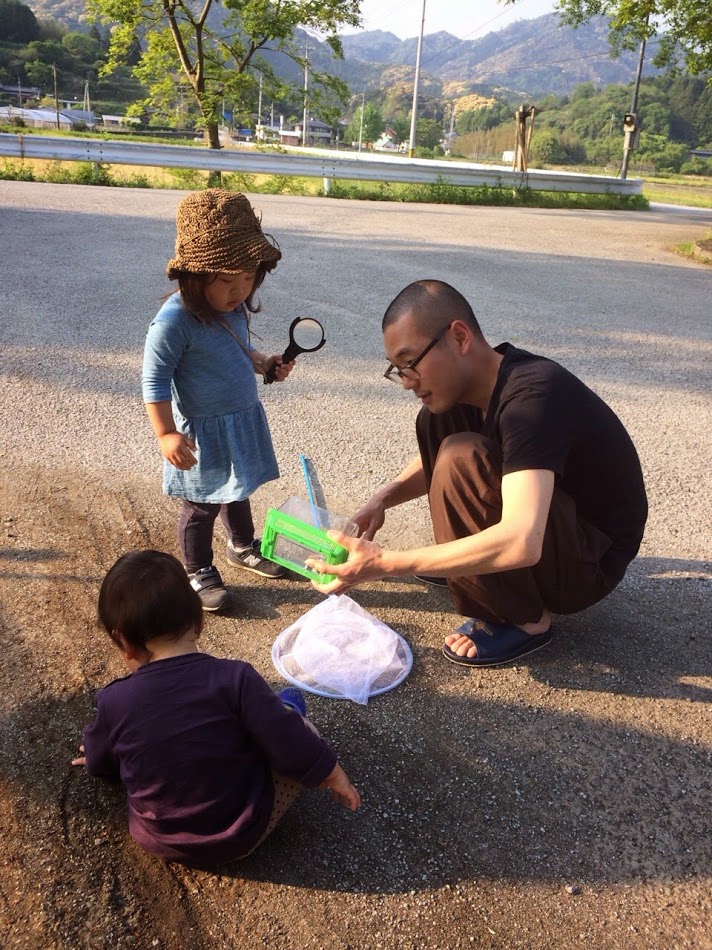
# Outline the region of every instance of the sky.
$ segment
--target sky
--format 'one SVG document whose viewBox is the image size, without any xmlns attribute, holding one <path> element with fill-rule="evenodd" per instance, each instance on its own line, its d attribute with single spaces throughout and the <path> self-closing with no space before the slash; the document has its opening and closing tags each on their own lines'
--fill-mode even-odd
<svg viewBox="0 0 712 950">
<path fill-rule="evenodd" d="M 517 20 L 530 19 L 553 11 L 556 0 L 520 0 L 512 6 L 505 6 L 495 0 L 426 0 L 424 34 L 446 31 L 462 39 L 477 39 L 491 32 L 501 29 Z M 361 0 L 361 10 L 364 30 L 381 30 L 393 33 L 401 39 L 406 39 L 419 36 L 423 9 L 423 0 Z M 356 32 L 351 29 L 343 32 Z"/>
</svg>

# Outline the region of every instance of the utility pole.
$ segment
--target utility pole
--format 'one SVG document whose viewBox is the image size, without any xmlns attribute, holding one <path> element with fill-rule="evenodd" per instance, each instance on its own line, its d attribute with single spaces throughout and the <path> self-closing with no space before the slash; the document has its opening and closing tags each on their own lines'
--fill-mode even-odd
<svg viewBox="0 0 712 950">
<path fill-rule="evenodd" d="M 57 75 L 56 64 L 53 65 L 54 93 L 57 129 L 59 130 L 61 128 L 60 124 L 59 103 L 58 98 Z"/>
<path fill-rule="evenodd" d="M 637 121 L 637 115 L 638 99 L 643 67 L 646 43 L 646 33 L 650 17 L 646 17 L 643 35 L 640 44 L 638 61 L 630 114 L 626 115 L 624 119 L 624 152 L 620 175 L 621 179 L 626 179 L 630 160 L 631 152 L 637 147 L 640 127 Z"/>
<path fill-rule="evenodd" d="M 309 66 L 308 55 L 309 49 L 308 44 L 305 47 L 305 59 L 304 82 L 304 98 L 303 125 L 302 144 L 305 148 L 307 144 L 308 103 L 308 74 Z"/>
<path fill-rule="evenodd" d="M 426 0 L 423 0 L 422 14 L 420 31 L 417 48 L 412 111 L 409 145 L 408 156 L 412 158 L 414 153 L 416 133 L 417 113 L 417 102 L 420 68 L 425 16 Z"/>
<path fill-rule="evenodd" d="M 455 104 L 453 100 L 451 106 L 450 127 L 448 133 L 445 133 L 446 151 L 446 155 L 451 155 L 452 144 L 454 136 L 455 124 Z"/>
<path fill-rule="evenodd" d="M 362 148 L 363 130 L 364 123 L 365 101 L 365 89 L 362 94 L 362 103 L 360 121 L 360 125 L 358 145 L 358 152 L 361 152 Z"/>
<path fill-rule="evenodd" d="M 257 133 L 256 137 L 259 141 L 261 137 L 260 133 L 262 125 L 262 97 L 263 75 L 260 71 L 259 83 L 258 106 L 257 127 L 256 131 Z"/>
</svg>

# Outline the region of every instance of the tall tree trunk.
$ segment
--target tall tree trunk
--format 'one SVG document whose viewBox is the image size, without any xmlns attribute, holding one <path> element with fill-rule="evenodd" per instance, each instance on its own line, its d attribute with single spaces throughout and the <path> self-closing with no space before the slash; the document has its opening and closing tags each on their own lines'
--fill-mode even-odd
<svg viewBox="0 0 712 950">
<path fill-rule="evenodd" d="M 206 125 L 205 132 L 205 137 L 208 143 L 210 149 L 219 149 L 222 147 L 219 140 L 219 135 L 218 126 L 216 122 L 211 122 Z M 212 188 L 220 188 L 222 185 L 222 175 L 220 170 L 211 170 L 208 174 L 208 186 Z"/>
</svg>

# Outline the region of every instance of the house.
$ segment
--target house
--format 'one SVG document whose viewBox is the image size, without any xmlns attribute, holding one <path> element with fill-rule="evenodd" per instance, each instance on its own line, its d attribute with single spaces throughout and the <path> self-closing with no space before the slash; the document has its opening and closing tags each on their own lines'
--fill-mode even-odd
<svg viewBox="0 0 712 950">
<path fill-rule="evenodd" d="M 141 125 L 141 120 L 139 117 L 110 115 L 104 114 L 102 117 L 102 124 L 104 128 L 118 128 L 125 127 L 129 125 Z"/>
<path fill-rule="evenodd" d="M 315 144 L 328 145 L 332 143 L 332 127 L 326 123 L 314 118 L 310 118 L 307 123 L 307 144 Z M 303 121 L 295 124 L 294 129 L 290 130 L 280 129 L 280 140 L 281 144 L 302 145 L 303 129 L 304 126 Z"/>
<path fill-rule="evenodd" d="M 12 100 L 18 102 L 18 104 L 32 100 L 39 100 L 41 96 L 41 90 L 37 87 L 23 86 L 19 84 L 0 84 L 0 97 L 4 100 Z"/>
<path fill-rule="evenodd" d="M 386 128 L 383 134 L 377 141 L 373 143 L 373 149 L 380 151 L 396 151 L 400 150 L 400 146 L 395 143 L 395 133 L 390 129 Z"/>
</svg>

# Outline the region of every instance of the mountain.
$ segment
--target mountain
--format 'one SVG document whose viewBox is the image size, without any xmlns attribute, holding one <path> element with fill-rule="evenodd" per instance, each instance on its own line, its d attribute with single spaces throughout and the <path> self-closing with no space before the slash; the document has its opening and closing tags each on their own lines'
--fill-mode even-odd
<svg viewBox="0 0 712 950">
<path fill-rule="evenodd" d="M 626 53 L 612 60 L 607 37 L 608 23 L 606 17 L 597 17 L 577 30 L 561 25 L 557 14 L 548 14 L 529 20 L 522 20 L 475 40 L 463 40 L 445 32 L 424 35 L 421 62 L 421 80 L 425 90 L 430 83 L 431 95 L 457 99 L 464 95 L 490 95 L 494 92 L 537 98 L 551 93 L 568 94 L 578 83 L 591 82 L 597 87 L 613 84 L 628 84 L 634 80 L 637 60 L 636 53 Z M 327 70 L 345 80 L 356 97 L 363 91 L 387 95 L 392 91 L 393 69 L 397 68 L 397 81 L 412 84 L 417 48 L 417 37 L 401 40 L 392 33 L 376 30 L 342 36 L 345 60 L 334 62 L 328 45 L 298 30 L 299 42 L 309 42 L 311 60 L 316 68 Z M 29 0 L 29 4 L 38 17 L 54 18 L 72 28 L 87 29 L 86 0 Z M 299 69 L 283 55 L 265 53 L 275 67 L 286 79 L 299 84 Z M 648 60 L 645 67 L 646 76 L 656 71 Z"/>
<path fill-rule="evenodd" d="M 599 16 L 577 30 L 561 25 L 557 14 L 547 14 L 531 20 L 522 20 L 476 40 L 462 40 L 446 32 L 424 35 L 421 57 L 421 71 L 441 81 L 504 88 L 534 97 L 550 93 L 566 94 L 581 82 L 593 82 L 595 86 L 630 83 L 635 77 L 637 53 L 626 53 L 612 60 L 608 40 L 608 20 Z M 368 84 L 379 66 L 415 65 L 417 38 L 400 41 L 394 34 L 381 31 L 367 31 L 342 37 L 346 60 L 355 79 L 360 71 Z M 645 74 L 657 71 L 646 63 Z"/>
</svg>

